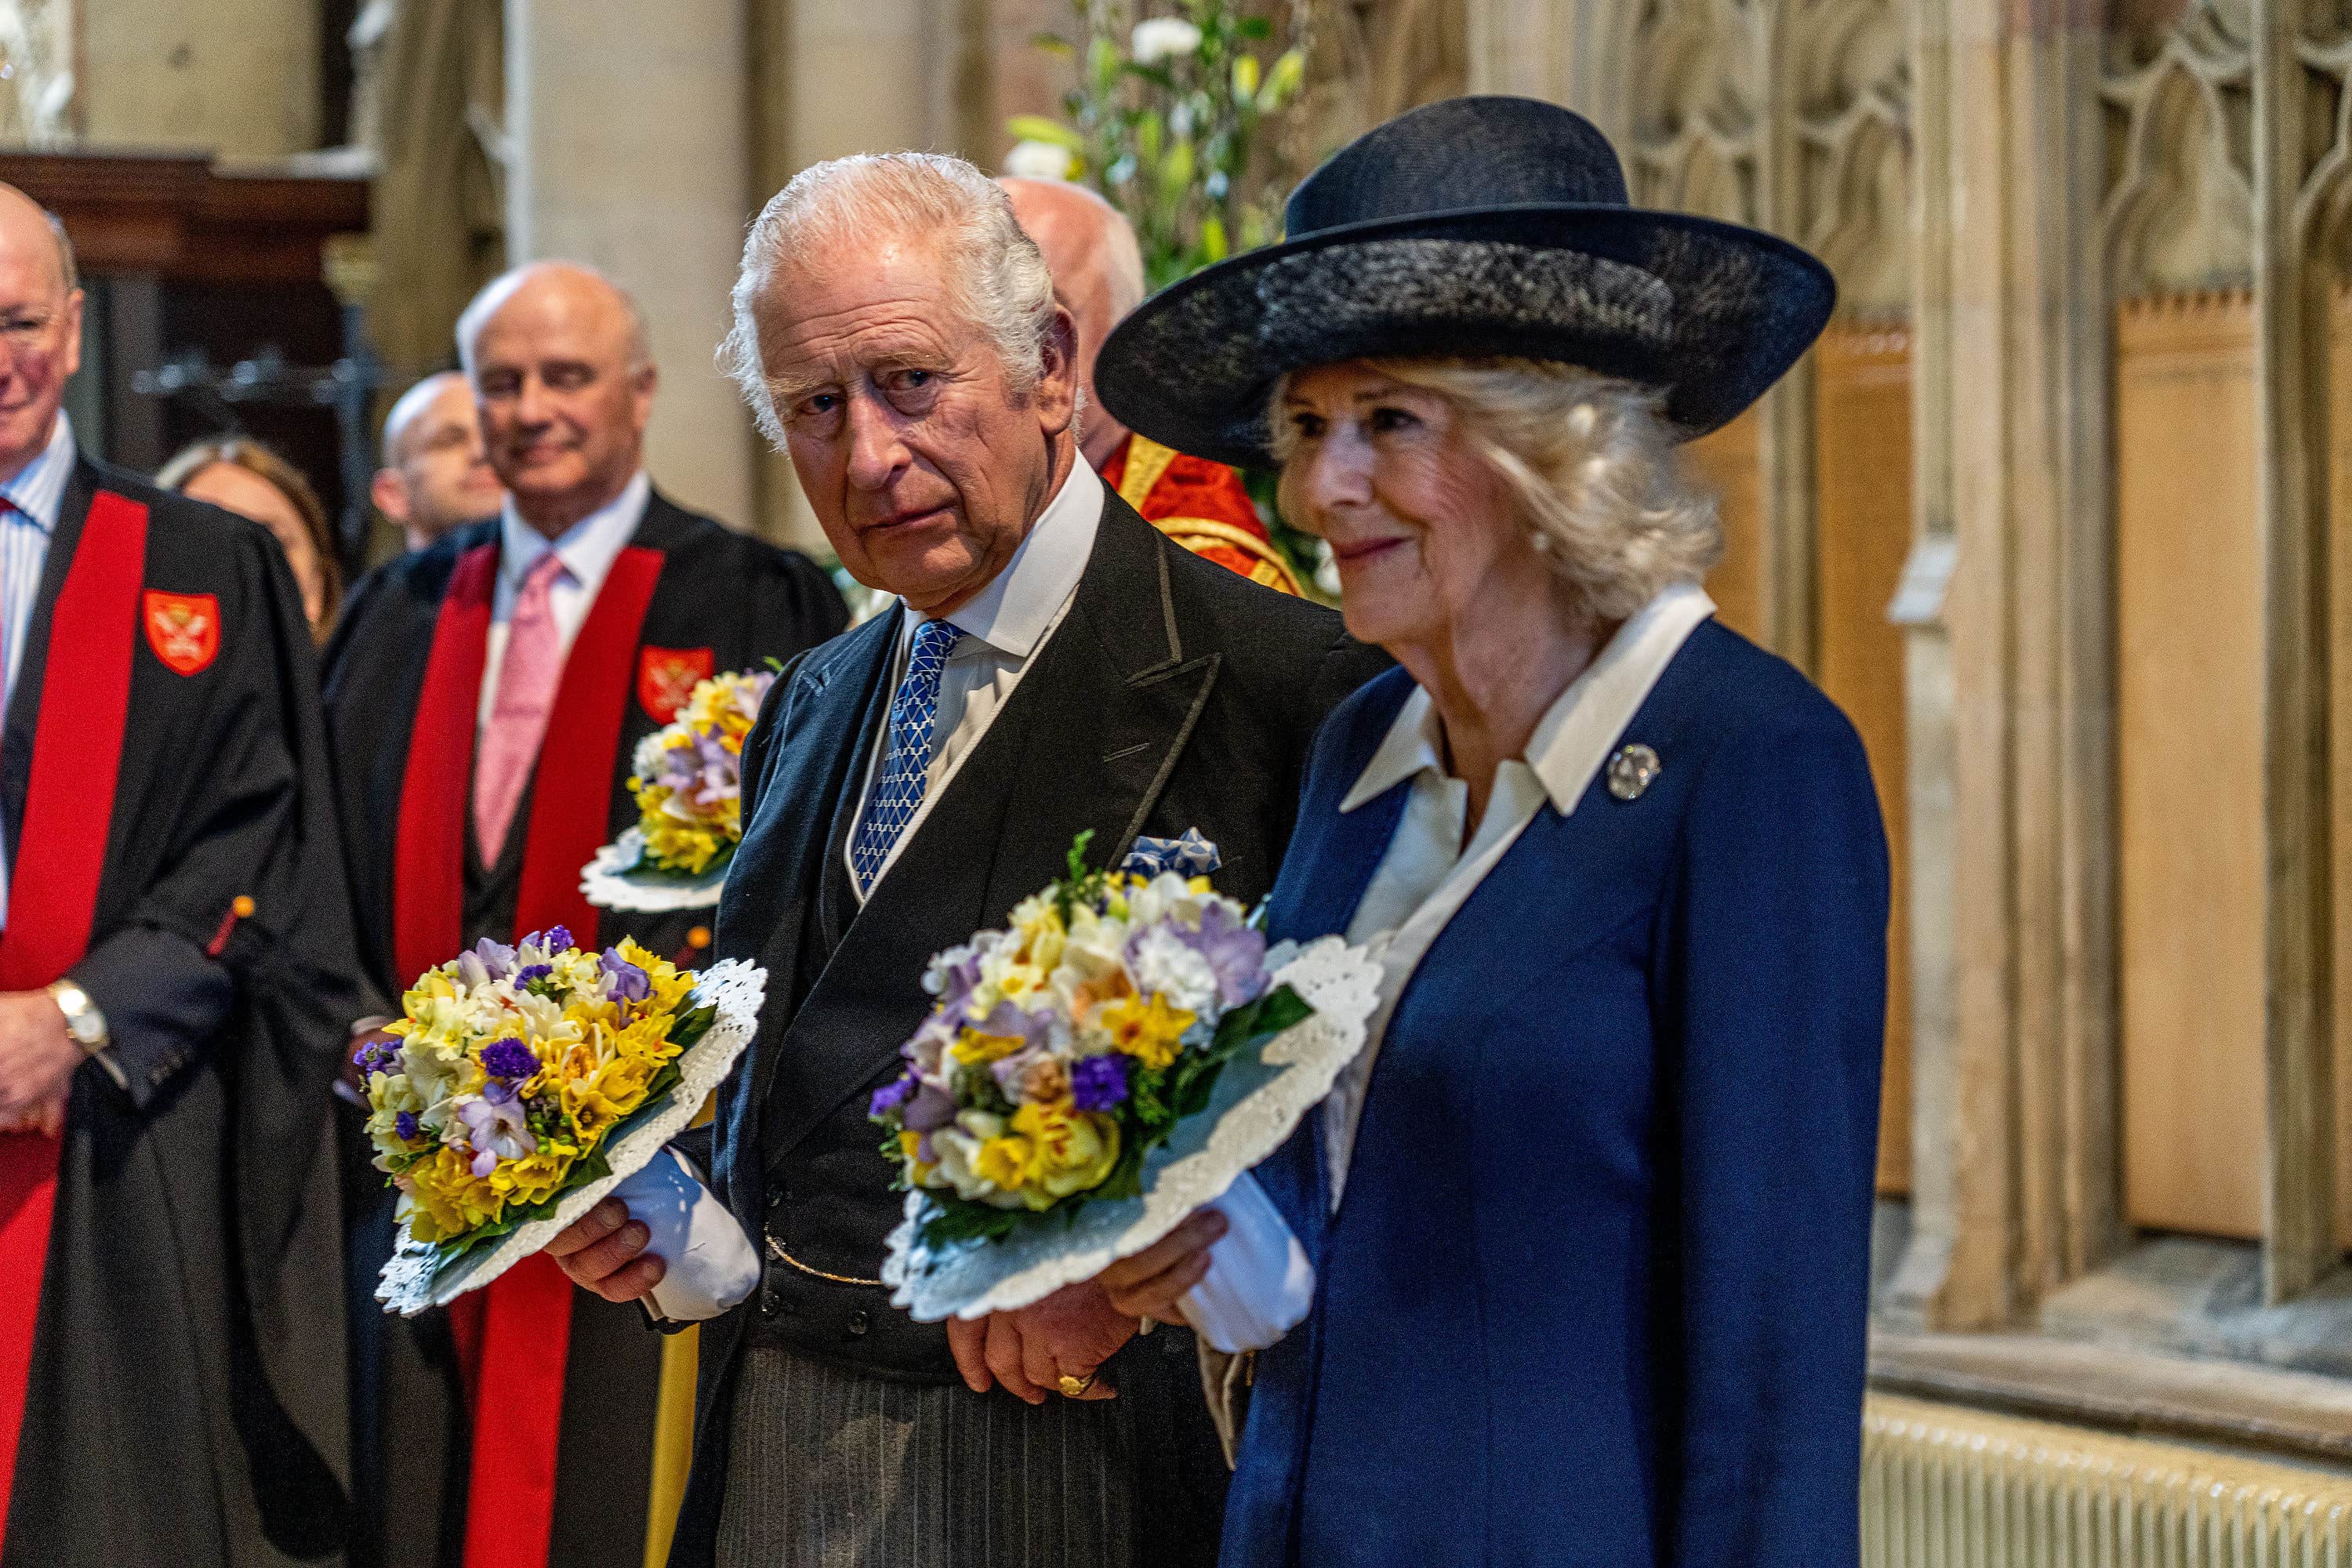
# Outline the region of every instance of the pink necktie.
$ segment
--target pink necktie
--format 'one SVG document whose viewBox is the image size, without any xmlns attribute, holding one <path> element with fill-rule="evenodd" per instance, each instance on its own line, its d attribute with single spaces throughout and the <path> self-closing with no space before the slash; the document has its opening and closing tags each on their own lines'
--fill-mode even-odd
<svg viewBox="0 0 2352 1568">
<path fill-rule="evenodd" d="M 501 854 L 518 804 L 541 747 L 562 668 L 561 636 L 551 610 L 550 593 L 553 581 L 565 568 L 552 549 L 542 554 L 527 574 L 516 600 L 490 718 L 478 746 L 474 778 L 473 814 L 478 844 L 484 864 L 494 864 Z"/>
</svg>

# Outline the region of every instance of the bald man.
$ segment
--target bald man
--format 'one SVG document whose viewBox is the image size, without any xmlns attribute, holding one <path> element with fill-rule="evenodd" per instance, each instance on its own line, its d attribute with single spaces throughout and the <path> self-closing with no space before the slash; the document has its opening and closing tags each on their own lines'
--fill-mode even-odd
<svg viewBox="0 0 2352 1568">
<path fill-rule="evenodd" d="M 20 191 L 0 185 L 0 1568 L 166 1563 L 246 1568 L 319 1561 L 341 1549 L 346 1438 L 339 1255 L 328 1095 L 359 989 L 310 637 L 285 554 L 264 528 L 90 460 L 59 403 L 78 363 L 83 298 L 61 229 Z"/>
<path fill-rule="evenodd" d="M 560 924 L 585 947 L 632 937 L 684 963 L 702 961 L 710 911 L 619 916 L 589 907 L 578 891 L 580 868 L 637 817 L 626 784 L 637 742 L 676 715 L 699 679 L 789 658 L 845 628 L 845 604 L 814 563 L 681 510 L 651 487 L 641 460 L 658 383 L 639 311 L 622 289 L 586 267 L 541 262 L 490 283 L 460 317 L 457 344 L 492 467 L 506 493 L 500 516 L 384 565 L 358 584 L 330 654 L 326 703 L 341 784 L 363 958 L 387 996 L 484 937 L 503 943 Z M 355 1343 L 362 1401 L 355 1560 L 449 1568 L 635 1568 L 644 1561 L 661 1344 L 638 1311 L 574 1292 L 551 1261 L 537 1258 L 441 1316 L 394 1323 L 372 1310 Z M 379 1263 L 392 1242 L 389 1194 L 376 1214 L 367 1256 Z M 593 1419 L 559 1422 L 563 1408 L 592 1396 Z"/>
<path fill-rule="evenodd" d="M 1184 455 L 1127 430 L 1100 406 L 1092 384 L 1096 358 L 1108 334 L 1145 296 L 1145 274 L 1138 240 L 1129 221 L 1092 189 L 1066 182 L 1007 176 L 997 181 L 1011 197 L 1017 221 L 1044 252 L 1059 302 L 1071 311 L 1077 338 L 1076 367 L 1084 398 L 1081 452 L 1107 485 L 1150 521 L 1184 547 L 1276 591 L 1297 595 L 1299 585 L 1284 554 L 1275 546 L 1238 473 L 1227 466 Z"/>
<path fill-rule="evenodd" d="M 486 450 L 471 387 L 458 372 L 441 372 L 420 380 L 399 398 L 385 419 L 382 445 L 383 464 L 373 479 L 371 495 L 379 511 L 403 530 L 407 550 L 421 550 L 457 529 L 499 516 L 504 492 Z"/>
</svg>

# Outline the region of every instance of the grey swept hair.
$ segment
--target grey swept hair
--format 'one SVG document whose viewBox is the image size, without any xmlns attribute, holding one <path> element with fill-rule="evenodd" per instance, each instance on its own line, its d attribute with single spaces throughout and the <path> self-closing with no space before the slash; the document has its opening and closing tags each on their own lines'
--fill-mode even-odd
<svg viewBox="0 0 2352 1568">
<path fill-rule="evenodd" d="M 732 327 L 717 352 L 719 367 L 736 382 L 763 436 L 781 447 L 785 434 L 761 358 L 753 305 L 761 291 L 797 259 L 885 233 L 936 236 L 953 295 L 969 320 L 994 342 L 1015 395 L 1026 395 L 1042 374 L 1055 309 L 1051 276 L 1037 245 L 1017 226 L 1008 196 L 989 176 L 963 159 L 932 153 L 906 152 L 854 155 L 812 164 L 769 201 L 749 229 L 732 299 Z"/>
</svg>

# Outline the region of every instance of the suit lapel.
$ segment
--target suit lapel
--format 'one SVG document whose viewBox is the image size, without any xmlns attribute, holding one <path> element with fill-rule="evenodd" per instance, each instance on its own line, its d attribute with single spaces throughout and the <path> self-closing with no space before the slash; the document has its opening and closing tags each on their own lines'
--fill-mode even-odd
<svg viewBox="0 0 2352 1568">
<path fill-rule="evenodd" d="M 1075 834 L 1092 828 L 1097 862 L 1122 856 L 1154 805 L 1213 689 L 1221 659 L 1215 651 L 1183 647 L 1160 536 L 1116 497 L 1108 496 L 1095 547 L 1067 616 L 1040 648 L 1012 695 L 854 919 L 781 1043 L 762 1109 L 769 1158 L 788 1151 L 846 1099 L 883 1070 L 929 1005 L 918 982 L 928 958 L 994 921 L 1057 875 Z M 852 776 L 862 781 L 865 751 L 859 751 Z M 837 834 L 825 834 L 824 853 L 837 850 Z"/>
<path fill-rule="evenodd" d="M 886 710 L 894 628 L 886 616 L 866 623 L 814 658 L 793 697 L 793 710 L 778 717 L 790 721 L 761 782 L 760 809 L 749 823 L 728 882 L 732 892 L 739 872 L 758 884 L 771 924 L 760 935 L 771 978 L 767 1014 L 772 1019 L 791 1006 L 794 971 L 805 948 L 806 922 L 816 916 L 831 831 L 844 795 L 856 791 L 863 780 L 865 749 L 870 746 L 877 711 Z M 785 1048 L 785 1035 L 765 1031 L 754 1046 L 751 1079 L 753 1111 L 763 1102 Z M 733 925 L 733 910 L 722 908 L 721 921 Z M 779 866 L 772 890 L 766 868 Z"/>
</svg>

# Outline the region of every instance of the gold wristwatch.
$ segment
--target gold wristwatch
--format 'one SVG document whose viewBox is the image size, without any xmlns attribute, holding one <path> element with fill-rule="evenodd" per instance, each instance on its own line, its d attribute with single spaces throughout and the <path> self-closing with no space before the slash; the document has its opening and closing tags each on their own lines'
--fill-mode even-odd
<svg viewBox="0 0 2352 1568">
<path fill-rule="evenodd" d="M 83 988 L 69 979 L 61 979 L 48 984 L 45 990 L 64 1015 L 68 1035 L 86 1055 L 95 1056 L 105 1049 L 110 1042 L 106 1018 Z"/>
<path fill-rule="evenodd" d="M 68 979 L 60 979 L 43 988 L 64 1015 L 68 1035 L 88 1058 L 94 1060 L 117 1087 L 128 1093 L 130 1088 L 126 1074 L 109 1047 L 110 1041 L 106 1017 L 81 986 Z"/>
</svg>

